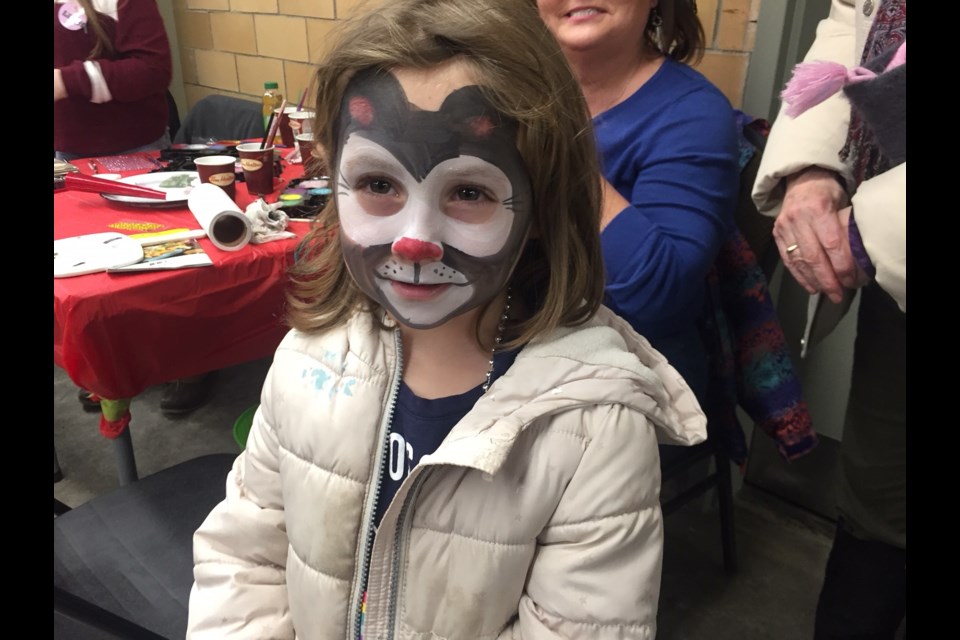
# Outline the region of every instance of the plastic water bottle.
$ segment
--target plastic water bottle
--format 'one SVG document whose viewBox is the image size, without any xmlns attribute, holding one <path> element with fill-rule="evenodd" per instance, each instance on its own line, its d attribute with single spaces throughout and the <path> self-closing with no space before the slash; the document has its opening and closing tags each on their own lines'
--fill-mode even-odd
<svg viewBox="0 0 960 640">
<path fill-rule="evenodd" d="M 274 111 L 280 107 L 283 97 L 279 90 L 279 86 L 277 82 L 264 82 L 265 92 L 262 99 L 262 110 L 265 134 L 266 133 L 269 120 Z"/>
</svg>

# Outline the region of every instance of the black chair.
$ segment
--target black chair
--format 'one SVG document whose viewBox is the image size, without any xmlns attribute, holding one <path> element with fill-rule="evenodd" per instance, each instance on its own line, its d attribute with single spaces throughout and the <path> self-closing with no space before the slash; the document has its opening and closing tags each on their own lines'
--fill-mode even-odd
<svg viewBox="0 0 960 640">
<path fill-rule="evenodd" d="M 261 138 L 264 134 L 262 107 L 261 103 L 222 95 L 210 95 L 199 100 L 184 117 L 179 130 L 172 141 L 177 144 L 205 143 L 210 141 Z"/>
<path fill-rule="evenodd" d="M 725 570 L 731 574 L 737 573 L 738 567 L 732 484 L 731 461 L 718 444 L 709 439 L 704 443 L 691 447 L 661 446 L 661 477 L 664 484 L 685 479 L 691 471 L 709 470 L 690 486 L 684 487 L 662 501 L 661 508 L 665 517 L 714 488 L 717 492 L 723 562 Z M 735 219 L 737 226 L 757 258 L 758 264 L 769 281 L 779 260 L 779 254 L 772 237 L 773 219 L 760 214 L 752 200 L 751 193 L 765 145 L 769 124 L 762 120 L 755 120 L 744 128 L 743 136 L 757 150 L 741 170 Z"/>
<path fill-rule="evenodd" d="M 181 126 L 178 106 L 169 88 L 166 93 L 168 108 L 168 129 L 171 141 L 175 138 Z"/>
<path fill-rule="evenodd" d="M 764 123 L 755 127 L 748 126 L 743 129 L 744 138 L 758 150 L 741 170 L 740 188 L 735 215 L 735 221 L 739 229 L 756 256 L 759 264 L 769 283 L 780 260 L 779 252 L 773 238 L 774 218 L 761 214 L 752 200 L 751 193 L 758 171 L 766 138 L 763 130 L 766 125 L 765 121 L 758 121 Z"/>
<path fill-rule="evenodd" d="M 189 595 L 193 580 L 192 535 L 212 508 L 225 497 L 225 478 L 237 454 L 210 454 L 178 464 L 102 495 L 72 509 L 54 499 L 54 638 L 66 640 L 92 640 L 106 637 L 180 639 L 185 636 Z"/>
<path fill-rule="evenodd" d="M 724 454 L 709 440 L 692 447 L 667 446 L 661 448 L 661 478 L 665 483 L 682 477 L 690 471 L 702 468 L 712 459 L 713 465 L 710 471 L 691 486 L 685 488 L 662 502 L 661 509 L 665 518 L 693 500 L 713 489 L 717 491 L 723 561 L 725 571 L 734 575 L 738 570 L 738 563 L 735 530 L 731 466 L 729 458 Z"/>
</svg>

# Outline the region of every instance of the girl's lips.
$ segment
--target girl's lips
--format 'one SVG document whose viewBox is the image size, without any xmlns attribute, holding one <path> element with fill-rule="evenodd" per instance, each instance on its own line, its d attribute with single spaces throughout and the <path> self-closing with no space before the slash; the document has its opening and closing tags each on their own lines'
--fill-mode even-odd
<svg viewBox="0 0 960 640">
<path fill-rule="evenodd" d="M 439 295 L 448 288 L 451 284 L 417 285 L 404 283 L 396 281 L 391 281 L 391 286 L 396 293 L 402 297 L 412 300 L 429 300 Z"/>
</svg>

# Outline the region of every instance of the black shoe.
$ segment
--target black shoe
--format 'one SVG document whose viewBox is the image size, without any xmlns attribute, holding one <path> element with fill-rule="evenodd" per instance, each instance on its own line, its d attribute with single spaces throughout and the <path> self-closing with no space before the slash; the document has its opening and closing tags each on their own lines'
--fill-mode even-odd
<svg viewBox="0 0 960 640">
<path fill-rule="evenodd" d="M 100 412 L 101 408 L 100 404 L 99 397 L 92 393 L 84 389 L 78 389 L 78 398 L 85 412 Z"/>
<path fill-rule="evenodd" d="M 196 380 L 187 381 L 182 379 L 168 382 L 160 401 L 160 409 L 163 414 L 169 417 L 181 416 L 188 414 L 201 406 L 206 402 L 214 376 L 214 373 L 208 373 Z"/>
</svg>

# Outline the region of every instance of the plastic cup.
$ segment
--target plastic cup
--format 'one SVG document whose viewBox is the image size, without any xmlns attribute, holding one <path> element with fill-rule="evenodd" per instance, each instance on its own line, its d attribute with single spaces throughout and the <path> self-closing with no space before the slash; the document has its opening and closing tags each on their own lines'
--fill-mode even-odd
<svg viewBox="0 0 960 640">
<path fill-rule="evenodd" d="M 302 163 L 305 164 L 313 157 L 314 141 L 314 137 L 312 133 L 301 133 L 296 136 L 296 140 L 300 153 Z"/>
<path fill-rule="evenodd" d="M 236 159 L 232 156 L 219 155 L 198 157 L 194 159 L 201 183 L 210 183 L 223 189 L 232 200 L 236 197 L 235 169 Z"/>
<path fill-rule="evenodd" d="M 274 110 L 275 116 L 279 118 L 278 132 L 281 136 L 282 144 L 288 147 L 293 147 L 295 143 L 294 136 L 294 132 L 291 128 L 289 116 L 297 110 L 295 106 L 291 107 L 286 107 L 282 114 L 278 108 Z"/>
<path fill-rule="evenodd" d="M 239 144 L 237 148 L 248 191 L 251 196 L 260 196 L 269 194 L 274 190 L 273 183 L 274 145 L 269 145 L 261 150 L 259 142 Z"/>
<path fill-rule="evenodd" d="M 318 176 L 322 175 L 326 172 L 323 159 L 317 154 L 317 150 L 315 144 L 314 134 L 299 134 L 297 137 L 297 142 L 299 146 L 301 161 L 305 176 Z"/>
<path fill-rule="evenodd" d="M 308 134 L 313 132 L 313 123 L 316 112 L 310 111 L 294 111 L 288 115 L 289 125 L 295 137 L 299 134 Z"/>
</svg>

